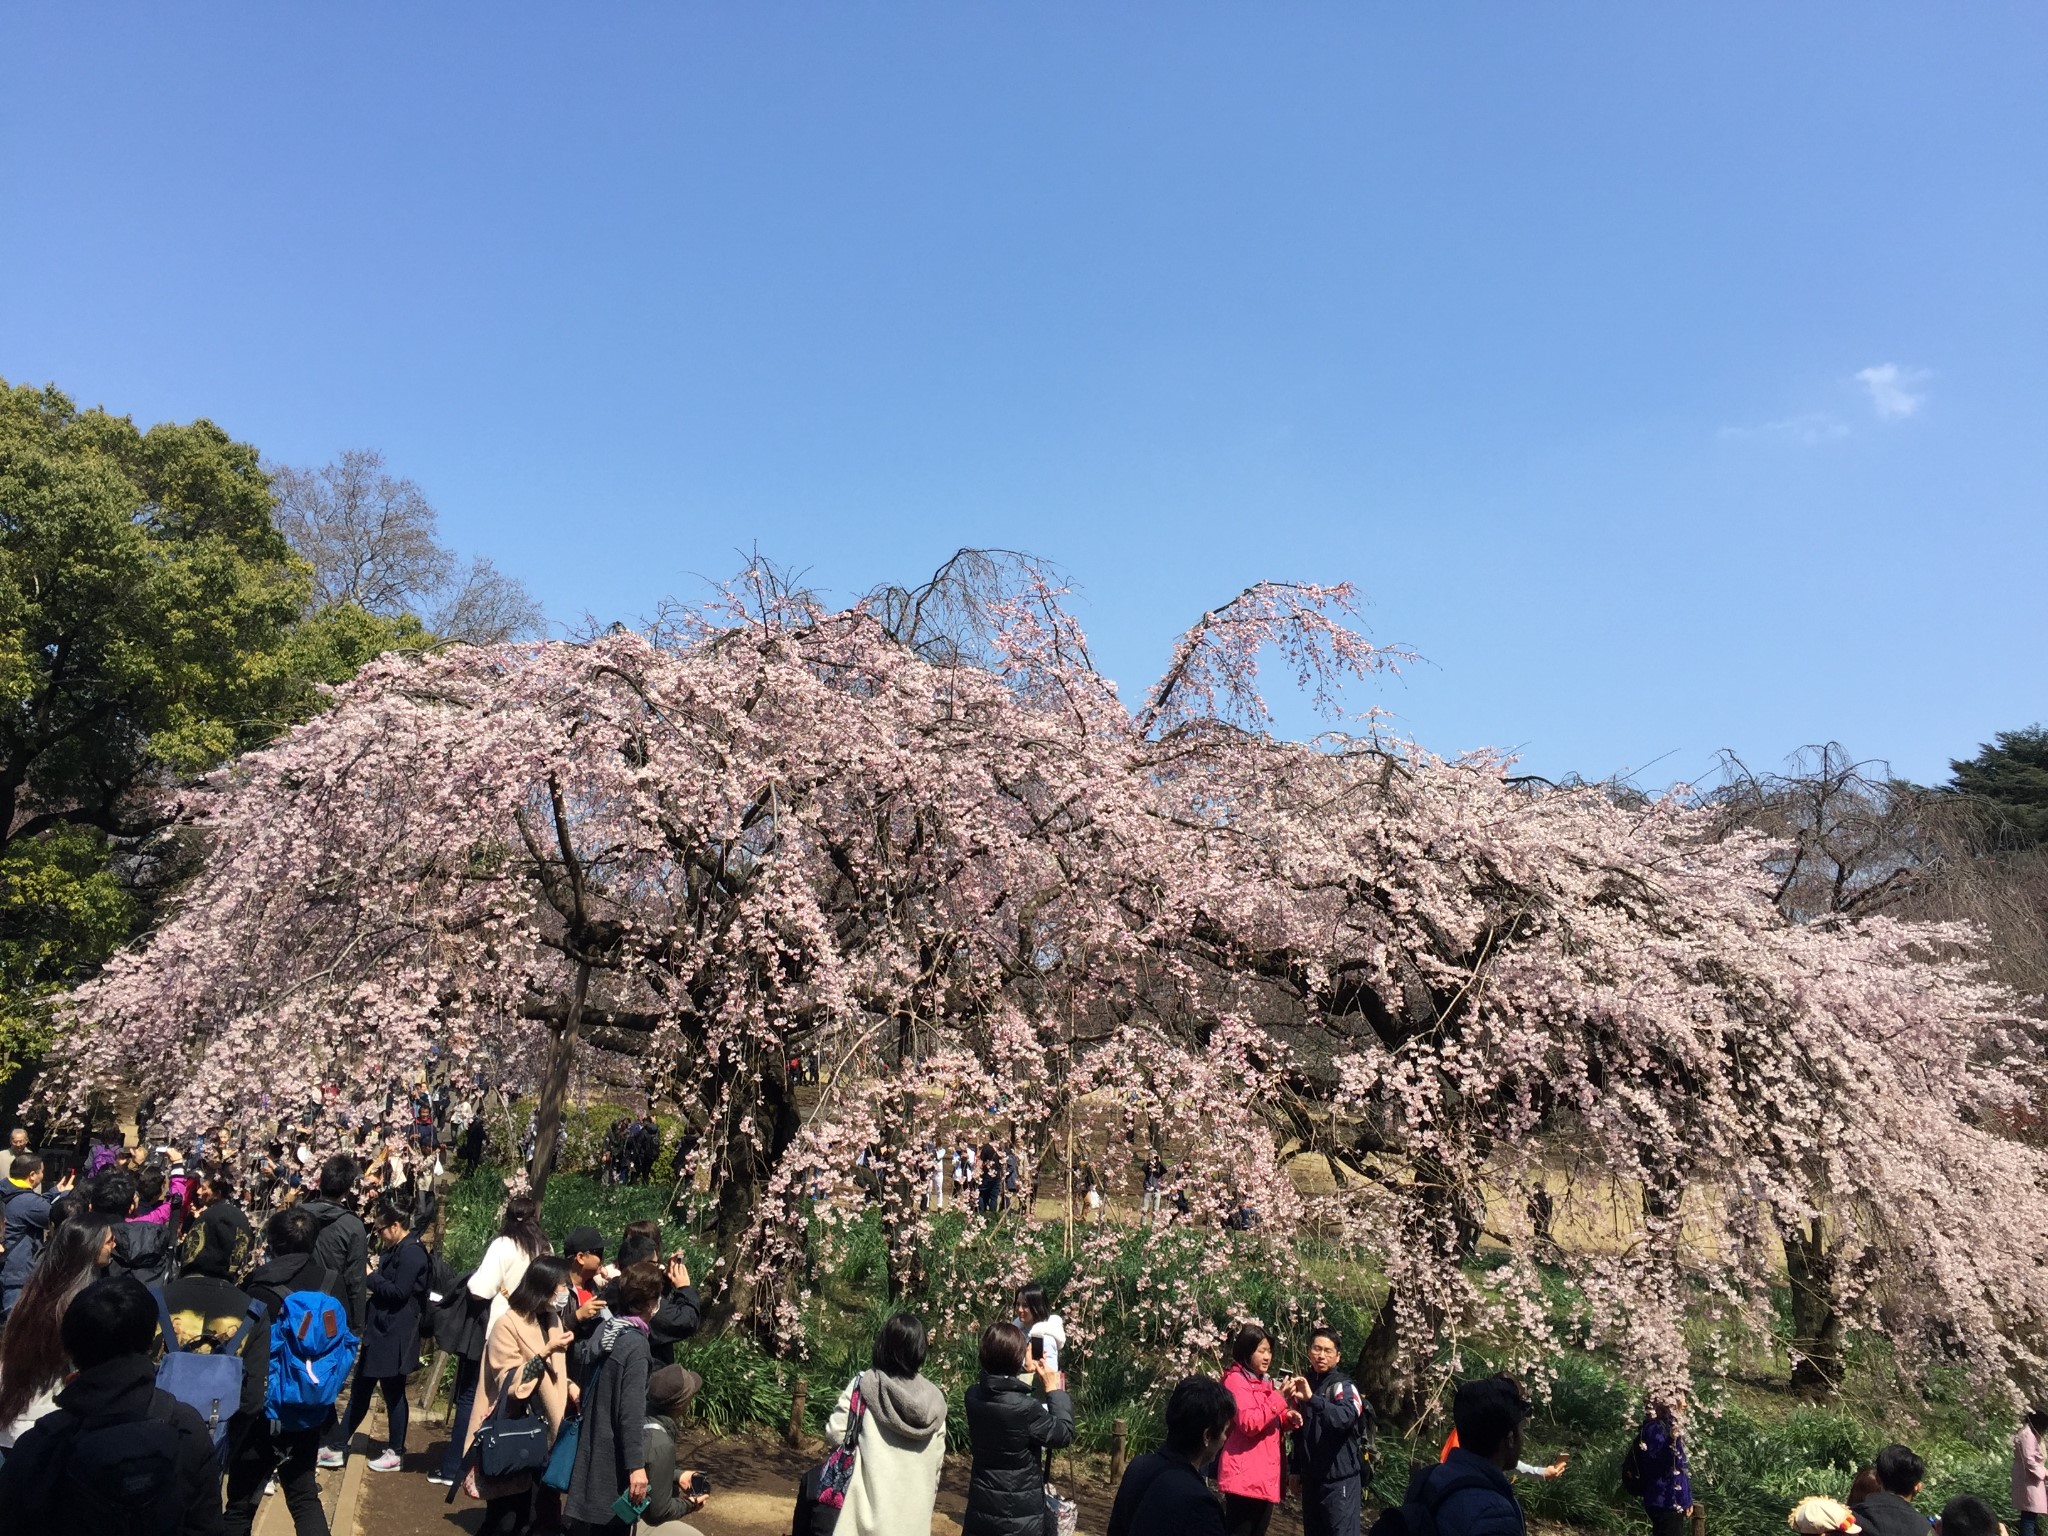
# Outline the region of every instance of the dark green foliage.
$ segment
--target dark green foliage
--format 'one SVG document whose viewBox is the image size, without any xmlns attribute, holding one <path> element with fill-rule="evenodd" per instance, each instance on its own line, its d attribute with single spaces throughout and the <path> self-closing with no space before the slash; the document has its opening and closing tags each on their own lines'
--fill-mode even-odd
<svg viewBox="0 0 2048 1536">
<path fill-rule="evenodd" d="M 2048 841 L 2048 728 L 2038 725 L 2029 728 L 1998 733 L 1992 743 L 1982 745 L 1974 759 L 1951 761 L 1953 790 L 1979 803 L 2001 840 L 2013 846 L 2034 846 Z"/>
</svg>

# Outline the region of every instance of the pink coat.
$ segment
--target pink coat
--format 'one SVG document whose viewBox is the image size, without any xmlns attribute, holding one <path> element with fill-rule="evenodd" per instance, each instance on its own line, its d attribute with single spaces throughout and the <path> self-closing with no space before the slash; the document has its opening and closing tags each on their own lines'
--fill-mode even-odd
<svg viewBox="0 0 2048 1536">
<path fill-rule="evenodd" d="M 2011 1479 L 2011 1496 L 2015 1510 L 2021 1513 L 2048 1513 L 2048 1459 L 2044 1459 L 2043 1442 L 2030 1425 L 2023 1425 L 2013 1443 L 2013 1461 Z"/>
<path fill-rule="evenodd" d="M 1237 1404 L 1237 1416 L 1220 1456 L 1218 1487 L 1224 1492 L 1277 1504 L 1282 1499 L 1282 1437 L 1287 1405 L 1280 1391 L 1268 1380 L 1234 1363 L 1222 1379 Z"/>
</svg>

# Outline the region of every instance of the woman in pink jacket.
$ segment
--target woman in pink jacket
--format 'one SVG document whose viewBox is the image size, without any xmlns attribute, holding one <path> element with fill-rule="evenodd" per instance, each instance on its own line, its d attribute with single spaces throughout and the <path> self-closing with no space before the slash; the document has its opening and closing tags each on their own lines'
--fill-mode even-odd
<svg viewBox="0 0 2048 1536">
<path fill-rule="evenodd" d="M 1249 1323 L 1241 1326 L 1232 1343 L 1233 1364 L 1222 1379 L 1237 1405 L 1237 1415 L 1219 1459 L 1218 1485 L 1223 1494 L 1226 1536 L 1265 1536 L 1272 1515 L 1282 1496 L 1282 1434 L 1302 1422 L 1267 1376 L 1274 1356 L 1271 1338 L 1261 1326 Z"/>
<path fill-rule="evenodd" d="M 2013 1463 L 2011 1477 L 2011 1495 L 2014 1509 L 2019 1514 L 2019 1536 L 2040 1536 L 2043 1526 L 2048 1524 L 2048 1453 L 2048 1412 L 2037 1406 L 2027 1416 L 2013 1444 Z"/>
</svg>

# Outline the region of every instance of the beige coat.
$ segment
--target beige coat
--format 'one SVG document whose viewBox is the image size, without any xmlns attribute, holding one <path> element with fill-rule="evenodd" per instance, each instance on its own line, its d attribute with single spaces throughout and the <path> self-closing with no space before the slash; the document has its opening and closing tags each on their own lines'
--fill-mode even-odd
<svg viewBox="0 0 2048 1536">
<path fill-rule="evenodd" d="M 559 1328 L 544 1336 L 540 1325 L 508 1309 L 489 1332 L 473 1413 L 464 1439 L 465 1454 L 477 1428 L 486 1421 L 496 1406 L 499 1386 L 510 1371 L 512 1378 L 510 1390 L 515 1398 L 529 1398 L 538 1390 L 540 1407 L 547 1417 L 551 1436 L 558 1434 L 567 1409 L 568 1381 L 563 1353 L 546 1353 L 547 1343 L 562 1336 Z M 519 1377 L 528 1359 L 545 1354 L 547 1367 L 536 1379 L 521 1381 Z"/>
</svg>

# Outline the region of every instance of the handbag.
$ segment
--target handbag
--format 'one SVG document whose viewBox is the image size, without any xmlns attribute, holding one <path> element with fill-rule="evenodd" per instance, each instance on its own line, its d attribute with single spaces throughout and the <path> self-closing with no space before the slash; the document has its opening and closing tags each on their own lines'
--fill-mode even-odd
<svg viewBox="0 0 2048 1536">
<path fill-rule="evenodd" d="M 549 1461 L 548 1427 L 544 1416 L 528 1414 L 515 1418 L 507 1413 L 515 1370 L 506 1370 L 492 1414 L 476 1432 L 471 1449 L 481 1478 L 501 1479 L 541 1471 Z"/>
<path fill-rule="evenodd" d="M 578 1416 L 563 1423 L 540 1479 L 543 1486 L 556 1492 L 567 1493 L 572 1480 L 582 1420 L 580 1411 Z M 586 1404 L 596 1401 L 591 1395 L 609 1358 L 602 1357 L 582 1391 L 582 1401 Z"/>
<path fill-rule="evenodd" d="M 842 1508 L 854 1474 L 859 1438 L 865 1413 L 864 1400 L 857 1382 L 851 1390 L 847 1429 L 841 1444 L 829 1454 L 820 1470 L 817 1504 L 836 1510 Z"/>
</svg>

